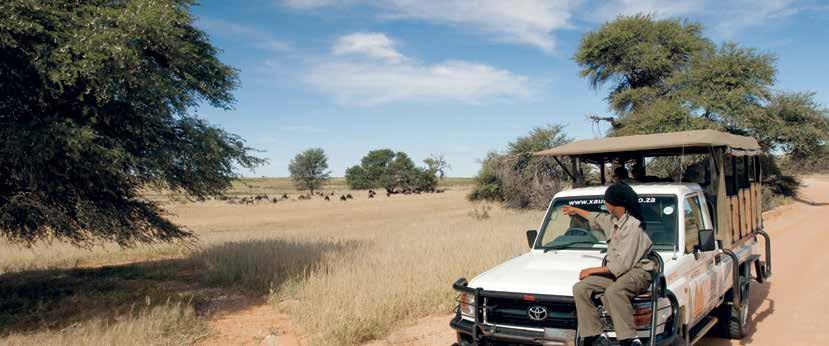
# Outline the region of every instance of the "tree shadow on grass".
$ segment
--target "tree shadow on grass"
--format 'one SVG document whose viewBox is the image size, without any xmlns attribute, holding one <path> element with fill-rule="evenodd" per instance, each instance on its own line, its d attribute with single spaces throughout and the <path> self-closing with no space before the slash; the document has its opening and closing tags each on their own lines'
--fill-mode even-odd
<svg viewBox="0 0 829 346">
<path fill-rule="evenodd" d="M 27 271 L 0 275 L 0 336 L 46 328 L 54 330 L 92 319 L 114 319 L 127 314 L 137 314 L 143 309 L 162 304 L 187 303 L 203 314 L 208 314 L 220 309 L 242 309 L 263 300 L 270 290 L 277 290 L 286 280 L 299 278 L 320 267 L 323 257 L 356 250 L 361 244 L 355 241 L 323 242 L 305 242 L 271 239 L 233 242 L 207 247 L 196 251 L 188 258 L 134 263 L 90 268 L 76 268 Z M 215 305 L 215 301 L 227 301 L 228 296 L 236 297 L 236 303 Z"/>
</svg>

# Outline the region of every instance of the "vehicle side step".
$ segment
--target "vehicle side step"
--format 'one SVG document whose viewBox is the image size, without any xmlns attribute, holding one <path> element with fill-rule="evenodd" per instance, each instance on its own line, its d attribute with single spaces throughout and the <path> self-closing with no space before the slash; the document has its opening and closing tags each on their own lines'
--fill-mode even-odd
<svg viewBox="0 0 829 346">
<path fill-rule="evenodd" d="M 696 342 L 700 341 L 711 328 L 715 326 L 718 321 L 716 317 L 711 316 L 707 316 L 699 323 L 693 328 L 689 331 L 690 339 L 690 345 L 694 345 Z"/>
</svg>

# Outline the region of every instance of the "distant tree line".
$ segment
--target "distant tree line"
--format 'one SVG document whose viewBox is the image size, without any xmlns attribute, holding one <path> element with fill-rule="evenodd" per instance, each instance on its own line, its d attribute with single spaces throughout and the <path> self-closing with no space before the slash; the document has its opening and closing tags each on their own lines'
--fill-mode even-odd
<svg viewBox="0 0 829 346">
<path fill-rule="evenodd" d="M 422 191 L 430 192 L 436 190 L 438 183 L 438 174 L 442 175 L 447 166 L 441 155 L 426 159 L 427 167 L 417 167 L 405 152 L 395 152 L 390 149 L 372 150 L 362 158 L 360 164 L 348 168 L 345 173 L 346 184 L 353 189 L 384 188 L 388 193 Z"/>
<path fill-rule="evenodd" d="M 445 173 L 450 167 L 442 154 L 435 154 L 424 160 L 426 167 L 418 167 L 405 152 L 396 152 L 390 149 L 372 150 L 362 158 L 360 164 L 347 168 L 345 174 L 346 183 L 350 189 L 365 189 L 384 188 L 388 193 L 409 192 L 434 192 Z M 299 153 L 290 161 L 289 172 L 294 183 L 299 190 L 310 190 L 313 195 L 314 190 L 318 190 L 331 178 L 328 169 L 327 157 L 321 148 L 312 148 Z"/>
</svg>

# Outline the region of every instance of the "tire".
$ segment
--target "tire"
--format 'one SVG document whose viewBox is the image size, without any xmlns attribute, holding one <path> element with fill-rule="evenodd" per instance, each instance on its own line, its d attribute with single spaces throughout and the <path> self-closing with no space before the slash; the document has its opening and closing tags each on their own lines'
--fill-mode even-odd
<svg viewBox="0 0 829 346">
<path fill-rule="evenodd" d="M 667 345 L 672 346 L 688 346 L 688 345 L 685 340 L 684 336 L 678 335 L 672 340 L 673 341 L 669 344 Z"/>
<path fill-rule="evenodd" d="M 674 338 L 668 346 L 690 346 L 686 340 L 685 331 L 684 325 L 680 325 L 678 334 Z M 672 323 L 682 323 L 678 316 L 673 316 L 674 319 Z M 680 310 L 680 315 L 684 314 L 684 308 Z"/>
<path fill-rule="evenodd" d="M 750 280 L 743 270 L 744 274 L 740 277 L 742 310 L 738 311 L 732 304 L 727 303 L 731 301 L 724 302 L 720 307 L 718 317 L 721 336 L 727 338 L 736 340 L 743 339 L 748 333 L 749 326 L 751 322 L 750 305 L 749 306 Z"/>
</svg>

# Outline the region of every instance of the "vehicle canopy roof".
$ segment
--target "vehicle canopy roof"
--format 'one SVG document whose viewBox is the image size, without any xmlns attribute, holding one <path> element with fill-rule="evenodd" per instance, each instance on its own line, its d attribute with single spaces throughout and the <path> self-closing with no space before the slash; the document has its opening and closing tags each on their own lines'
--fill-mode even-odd
<svg viewBox="0 0 829 346">
<path fill-rule="evenodd" d="M 761 147 L 754 138 L 736 135 L 713 130 L 693 130 L 687 131 L 642 135 L 625 136 L 575 141 L 568 144 L 534 153 L 537 156 L 574 156 L 598 159 L 609 156 L 622 156 L 640 154 L 659 156 L 683 154 L 707 153 L 711 147 L 725 147 L 727 153 L 734 156 L 757 155 L 761 153 Z"/>
</svg>

